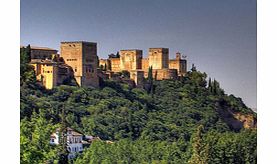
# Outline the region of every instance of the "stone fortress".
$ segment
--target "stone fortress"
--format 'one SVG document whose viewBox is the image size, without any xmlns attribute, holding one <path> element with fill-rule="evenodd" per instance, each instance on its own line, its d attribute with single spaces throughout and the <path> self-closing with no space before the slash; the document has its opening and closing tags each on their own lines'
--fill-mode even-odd
<svg viewBox="0 0 277 164">
<path fill-rule="evenodd" d="M 51 89 L 56 86 L 64 84 L 71 78 L 74 78 L 79 86 L 89 86 L 98 87 L 101 78 L 105 80 L 110 79 L 123 81 L 127 81 L 129 84 L 133 82 L 138 87 L 143 85 L 148 75 L 149 68 L 152 67 L 152 75 L 156 80 L 171 79 L 175 79 L 186 74 L 187 70 L 187 62 L 178 51 L 175 59 L 169 59 L 169 48 L 149 48 L 148 57 L 143 59 L 143 51 L 138 49 L 122 50 L 119 51 L 119 55 L 111 55 L 106 59 L 98 59 L 97 50 L 97 43 L 81 41 L 73 41 L 71 42 L 61 42 L 60 49 L 60 54 L 56 53 L 59 51 L 53 49 L 42 47 L 35 47 L 31 46 L 31 63 L 34 67 L 36 75 L 38 81 L 48 89 Z M 127 78 L 122 76 L 122 72 L 129 72 L 129 77 Z"/>
<path fill-rule="evenodd" d="M 143 58 L 142 50 L 122 50 L 119 52 L 119 56 L 115 57 L 110 57 L 107 59 L 99 59 L 99 68 L 105 68 L 106 73 L 110 73 L 111 74 L 120 72 L 124 71 L 128 71 L 130 74 L 130 78 L 136 82 L 136 85 L 141 84 L 143 78 L 147 78 L 148 74 L 149 67 L 152 67 L 153 78 L 154 76 L 156 80 L 171 79 L 176 79 L 180 76 L 184 76 L 187 71 L 187 61 L 180 56 L 182 55 L 178 52 L 175 59 L 169 59 L 169 48 L 149 48 L 148 58 Z"/>
</svg>

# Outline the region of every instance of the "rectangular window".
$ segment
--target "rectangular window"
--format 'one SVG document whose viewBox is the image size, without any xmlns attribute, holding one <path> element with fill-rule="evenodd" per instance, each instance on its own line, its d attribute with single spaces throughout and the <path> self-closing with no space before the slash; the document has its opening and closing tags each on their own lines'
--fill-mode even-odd
<svg viewBox="0 0 277 164">
<path fill-rule="evenodd" d="M 77 59 L 65 59 L 68 61 L 77 61 Z"/>
</svg>

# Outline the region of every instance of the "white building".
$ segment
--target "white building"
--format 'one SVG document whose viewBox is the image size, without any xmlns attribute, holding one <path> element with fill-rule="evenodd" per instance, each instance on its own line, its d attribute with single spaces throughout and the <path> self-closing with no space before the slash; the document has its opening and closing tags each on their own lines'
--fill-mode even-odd
<svg viewBox="0 0 277 164">
<path fill-rule="evenodd" d="M 76 131 L 71 128 L 68 127 L 67 130 L 67 135 L 66 133 L 67 139 L 67 148 L 69 152 L 68 158 L 71 159 L 75 157 L 76 155 L 76 153 L 81 153 L 83 150 L 83 144 L 82 142 L 83 134 L 80 133 Z M 59 144 L 59 130 L 58 128 L 54 134 L 53 132 L 50 138 L 50 144 L 57 145 Z"/>
</svg>

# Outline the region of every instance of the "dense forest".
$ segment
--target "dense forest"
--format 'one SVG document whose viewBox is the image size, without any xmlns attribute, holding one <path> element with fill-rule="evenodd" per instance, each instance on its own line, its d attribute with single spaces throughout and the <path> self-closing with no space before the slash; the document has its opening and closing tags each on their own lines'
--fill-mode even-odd
<svg viewBox="0 0 277 164">
<path fill-rule="evenodd" d="M 224 163 L 251 164 L 257 162 L 257 151 L 256 114 L 244 104 L 242 100 L 232 95 L 227 95 L 216 80 L 207 79 L 207 74 L 198 71 L 194 65 L 186 76 L 176 80 L 167 80 L 157 81 L 150 76 L 146 81 L 148 87 L 142 88 L 134 88 L 126 84 L 109 80 L 101 82 L 101 88 L 82 87 L 66 85 L 58 86 L 51 90 L 47 90 L 36 82 L 33 68 L 28 64 L 30 60 L 30 48 L 21 49 L 20 60 L 20 155 L 21 163 L 62 163 L 62 146 L 53 146 L 49 144 L 50 134 L 65 121 L 67 125 L 87 135 L 97 136 L 102 139 L 94 142 L 73 160 L 68 162 L 87 164 L 87 163 L 175 163 L 206 164 L 220 164 Z M 238 114 L 252 117 L 254 122 L 253 126 L 245 128 L 245 123 L 234 116 Z M 114 141 L 106 144 L 105 140 Z"/>
</svg>

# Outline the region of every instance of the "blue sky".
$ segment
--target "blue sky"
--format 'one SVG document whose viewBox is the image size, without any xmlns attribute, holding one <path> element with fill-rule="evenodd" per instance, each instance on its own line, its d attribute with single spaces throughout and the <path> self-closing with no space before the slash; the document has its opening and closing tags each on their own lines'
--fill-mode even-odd
<svg viewBox="0 0 277 164">
<path fill-rule="evenodd" d="M 98 43 L 98 56 L 105 59 L 109 53 L 115 53 L 121 49 L 132 49 L 130 48 L 142 49 L 145 58 L 148 54 L 148 48 L 153 47 L 165 47 L 169 48 L 170 56 L 174 57 L 176 52 L 179 51 L 187 56 L 190 68 L 193 62 L 200 71 L 204 71 L 211 77 L 217 79 L 228 94 L 232 94 L 242 98 L 249 107 L 257 107 L 257 101 L 257 30 L 257 9 L 256 0 L 173 0 L 78 0 L 49 0 L 45 1 L 31 0 L 21 0 L 21 17 L 20 28 L 21 36 L 20 41 L 22 45 L 30 44 L 36 46 L 44 46 L 59 49 L 60 41 L 69 41 L 82 40 L 96 42 Z"/>
</svg>

